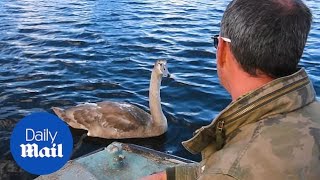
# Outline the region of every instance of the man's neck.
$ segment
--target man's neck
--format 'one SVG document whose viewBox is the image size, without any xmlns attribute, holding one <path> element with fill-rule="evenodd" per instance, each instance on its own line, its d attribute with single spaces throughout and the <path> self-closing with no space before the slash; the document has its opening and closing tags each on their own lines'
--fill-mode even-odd
<svg viewBox="0 0 320 180">
<path fill-rule="evenodd" d="M 243 73 L 239 73 L 237 76 L 237 78 L 232 79 L 230 83 L 230 87 L 229 92 L 230 93 L 232 97 L 232 101 L 234 101 L 238 99 L 241 96 L 246 94 L 263 86 L 269 82 L 273 80 L 274 79 L 270 77 L 265 75 L 260 75 L 257 77 L 252 76 L 244 72 Z"/>
</svg>

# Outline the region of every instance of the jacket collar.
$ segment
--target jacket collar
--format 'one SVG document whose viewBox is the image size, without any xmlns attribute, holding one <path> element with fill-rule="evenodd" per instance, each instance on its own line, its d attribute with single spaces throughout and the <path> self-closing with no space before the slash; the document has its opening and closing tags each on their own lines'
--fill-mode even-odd
<svg viewBox="0 0 320 180">
<path fill-rule="evenodd" d="M 229 134 L 247 124 L 253 123 L 271 116 L 283 113 L 287 113 L 307 105 L 315 100 L 315 93 L 312 84 L 303 68 L 291 75 L 276 79 L 270 82 L 262 87 L 243 96 L 233 102 L 222 111 L 208 126 L 204 126 L 195 132 L 195 136 L 187 141 L 182 142 L 183 146 L 190 152 L 195 154 L 201 152 L 209 143 L 213 143 L 216 147 L 217 150 L 221 149 L 225 142 L 225 140 Z"/>
</svg>

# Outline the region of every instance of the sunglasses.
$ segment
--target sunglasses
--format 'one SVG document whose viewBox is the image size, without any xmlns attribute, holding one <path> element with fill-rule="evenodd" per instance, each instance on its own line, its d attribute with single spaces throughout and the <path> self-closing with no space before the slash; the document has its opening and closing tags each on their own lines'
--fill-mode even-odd
<svg viewBox="0 0 320 180">
<path fill-rule="evenodd" d="M 231 42 L 231 40 L 229 38 L 221 37 L 218 35 L 213 35 L 215 36 L 211 37 L 213 40 L 214 42 L 214 46 L 217 50 L 219 42 L 219 38 L 220 38 L 226 42 L 232 43 Z"/>
</svg>

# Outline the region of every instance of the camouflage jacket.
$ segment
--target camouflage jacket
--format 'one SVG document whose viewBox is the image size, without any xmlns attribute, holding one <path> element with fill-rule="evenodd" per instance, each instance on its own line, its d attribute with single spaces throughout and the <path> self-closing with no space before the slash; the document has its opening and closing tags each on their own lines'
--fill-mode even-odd
<svg viewBox="0 0 320 180">
<path fill-rule="evenodd" d="M 193 138 L 187 141 L 183 142 L 184 147 L 192 153 L 202 153 L 202 161 L 198 164 L 194 164 L 167 169 L 167 179 L 182 179 L 239 180 L 257 180 L 270 179 L 275 180 L 316 179 L 320 179 L 320 105 L 315 99 L 315 92 L 311 82 L 303 68 L 294 74 L 277 79 L 256 90 L 245 95 L 233 102 L 220 113 L 210 125 L 203 127 L 196 132 Z"/>
</svg>

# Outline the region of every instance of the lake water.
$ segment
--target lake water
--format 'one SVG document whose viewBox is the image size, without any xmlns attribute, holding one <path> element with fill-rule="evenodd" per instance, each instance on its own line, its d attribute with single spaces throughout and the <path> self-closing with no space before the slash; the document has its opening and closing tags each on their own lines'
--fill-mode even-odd
<svg viewBox="0 0 320 180">
<path fill-rule="evenodd" d="M 45 111 L 51 112 L 51 106 L 66 107 L 73 106 L 81 102 L 114 101 L 123 101 L 133 103 L 148 111 L 148 92 L 150 75 L 153 64 L 158 59 L 167 59 L 169 71 L 176 77 L 172 79 L 165 79 L 161 90 L 162 106 L 169 123 L 169 129 L 165 135 L 156 138 L 124 140 L 120 142 L 134 143 L 172 154 L 199 161 L 200 156 L 194 156 L 183 149 L 181 142 L 191 137 L 193 131 L 203 125 L 207 124 L 231 101 L 230 97 L 219 84 L 216 68 L 214 48 L 210 37 L 219 32 L 219 25 L 222 14 L 229 1 L 206 0 L 70 0 L 0 0 L 0 160 L 10 159 L 9 146 L 10 133 L 15 123 L 25 116 L 33 112 Z M 300 65 L 305 67 L 315 85 L 316 92 L 320 95 L 320 9 L 318 0 L 306 1 L 313 12 L 313 25 L 302 60 Z M 79 149 L 73 154 L 73 158 L 77 157 L 109 144 L 113 141 L 96 138 L 85 138 Z M 72 130 L 76 142 L 85 131 Z"/>
</svg>

